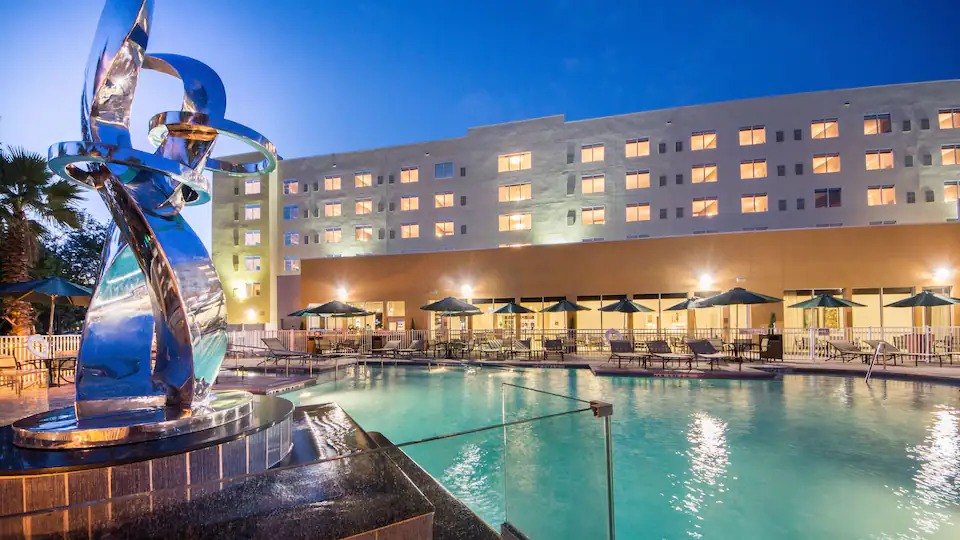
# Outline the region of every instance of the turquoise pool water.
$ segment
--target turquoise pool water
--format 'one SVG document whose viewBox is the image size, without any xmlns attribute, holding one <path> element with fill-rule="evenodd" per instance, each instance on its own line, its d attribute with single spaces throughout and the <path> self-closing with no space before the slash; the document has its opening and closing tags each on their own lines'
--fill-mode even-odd
<svg viewBox="0 0 960 540">
<path fill-rule="evenodd" d="M 460 368 L 369 367 L 352 370 L 346 378 L 285 396 L 301 404 L 336 401 L 368 431 L 380 431 L 396 443 L 498 423 L 505 409 L 511 419 L 580 408 L 582 404 L 500 385 L 505 382 L 587 399 L 603 399 L 614 404 L 615 509 L 618 538 L 779 538 L 957 539 L 960 529 L 960 388 L 876 379 L 868 386 L 860 379 L 790 375 L 779 381 L 713 381 L 596 377 L 586 370 L 468 370 Z M 601 538 L 604 521 L 605 476 L 601 422 L 586 413 L 527 424 L 409 447 L 408 454 L 495 528 L 507 517 L 535 538 Z"/>
</svg>

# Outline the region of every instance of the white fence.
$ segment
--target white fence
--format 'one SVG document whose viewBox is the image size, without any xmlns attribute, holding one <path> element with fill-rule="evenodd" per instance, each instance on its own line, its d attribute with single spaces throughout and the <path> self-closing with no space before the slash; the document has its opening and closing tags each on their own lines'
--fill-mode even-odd
<svg viewBox="0 0 960 540">
<path fill-rule="evenodd" d="M 41 340 L 36 340 L 28 347 L 28 337 L 18 336 L 0 336 L 0 356 L 12 356 L 21 361 L 29 361 L 39 357 L 48 357 L 51 349 L 57 355 L 74 354 L 79 349 L 80 334 L 70 334 L 68 335 L 57 335 L 49 336 L 43 335 Z M 34 354 L 30 349 L 43 354 Z"/>
</svg>

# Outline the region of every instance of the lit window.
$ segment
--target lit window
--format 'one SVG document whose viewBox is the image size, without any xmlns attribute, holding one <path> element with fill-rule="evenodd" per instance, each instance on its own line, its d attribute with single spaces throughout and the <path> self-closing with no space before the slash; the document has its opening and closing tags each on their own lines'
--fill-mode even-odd
<svg viewBox="0 0 960 540">
<path fill-rule="evenodd" d="M 864 135 L 873 135 L 887 133 L 891 133 L 891 118 L 889 114 L 882 114 L 878 115 L 869 115 L 864 117 Z"/>
<path fill-rule="evenodd" d="M 325 191 L 340 190 L 342 185 L 340 176 L 326 176 L 324 180 L 324 187 Z"/>
<path fill-rule="evenodd" d="M 749 127 L 741 128 L 739 132 L 739 137 L 740 145 L 743 146 L 765 144 L 766 140 L 765 135 L 765 126 L 753 126 Z"/>
<path fill-rule="evenodd" d="M 341 242 L 342 238 L 342 230 L 339 228 L 326 228 L 325 231 L 325 241 L 328 243 L 337 243 Z"/>
<path fill-rule="evenodd" d="M 634 203 L 626 205 L 626 222 L 649 221 L 650 219 L 650 207 L 649 203 Z"/>
<path fill-rule="evenodd" d="M 246 179 L 244 189 L 245 189 L 244 193 L 248 195 L 253 194 L 259 194 L 261 191 L 261 185 L 259 179 Z"/>
<path fill-rule="evenodd" d="M 532 157 L 530 151 L 522 153 L 499 155 L 498 160 L 498 172 L 504 172 L 530 169 L 532 165 Z"/>
<path fill-rule="evenodd" d="M 604 161 L 604 144 L 592 144 L 590 145 L 583 145 L 581 148 L 581 162 L 583 163 Z"/>
<path fill-rule="evenodd" d="M 402 168 L 400 178 L 401 183 L 415 183 L 419 181 L 419 171 L 418 167 L 409 167 L 405 168 Z"/>
<path fill-rule="evenodd" d="M 418 210 L 419 206 L 419 196 L 407 195 L 409 196 L 402 196 L 400 202 L 400 207 L 401 211 L 409 211 Z"/>
<path fill-rule="evenodd" d="M 298 257 L 288 256 L 284 258 L 284 270 L 288 272 L 294 272 L 300 270 L 300 261 Z"/>
<path fill-rule="evenodd" d="M 261 258 L 258 256 L 246 256 L 245 259 L 245 269 L 248 271 L 257 271 L 261 270 Z"/>
<path fill-rule="evenodd" d="M 741 196 L 741 209 L 742 213 L 751 213 L 768 212 L 768 196 L 765 194 L 753 194 Z"/>
<path fill-rule="evenodd" d="M 956 165 L 960 164 L 960 145 L 944 145 L 941 147 L 942 161 L 942 165 Z"/>
<path fill-rule="evenodd" d="M 355 188 L 363 188 L 372 186 L 372 173 L 368 171 L 355 173 Z"/>
<path fill-rule="evenodd" d="M 631 139 L 626 141 L 625 151 L 627 158 L 647 156 L 650 154 L 650 144 L 648 138 L 640 138 L 638 139 Z"/>
<path fill-rule="evenodd" d="M 528 184 L 519 184 L 499 186 L 499 196 L 498 198 L 499 202 L 513 202 L 527 200 L 531 199 L 531 184 L 527 183 Z"/>
<path fill-rule="evenodd" d="M 604 193 L 604 175 L 591 175 L 589 176 L 583 176 L 581 184 L 582 186 L 582 194 Z"/>
<path fill-rule="evenodd" d="M 288 179 L 283 181 L 283 194 L 297 194 L 299 191 L 299 180 L 295 179 Z"/>
<path fill-rule="evenodd" d="M 419 238 L 419 225 L 416 223 L 412 223 L 408 224 L 401 224 L 401 238 L 406 239 L 415 238 Z"/>
<path fill-rule="evenodd" d="M 245 293 L 247 298 L 261 295 L 261 284 L 258 282 L 245 282 Z"/>
<path fill-rule="evenodd" d="M 325 217 L 334 217 L 342 215 L 342 208 L 340 202 L 328 202 L 324 204 L 324 213 Z"/>
<path fill-rule="evenodd" d="M 767 165 L 765 159 L 760 159 L 756 160 L 746 160 L 741 162 L 740 169 L 741 179 L 752 179 L 765 178 L 767 175 Z"/>
<path fill-rule="evenodd" d="M 582 221 L 583 225 L 601 225 L 605 223 L 605 209 L 602 205 L 597 207 L 586 207 L 581 209 Z"/>
<path fill-rule="evenodd" d="M 709 217 L 717 215 L 718 211 L 718 199 L 715 197 L 710 197 L 706 198 L 697 198 L 692 200 L 692 215 L 695 217 Z"/>
<path fill-rule="evenodd" d="M 453 162 L 444 162 L 435 164 L 435 179 L 441 179 L 452 178 L 454 175 L 454 166 Z"/>
<path fill-rule="evenodd" d="M 958 198 L 958 194 L 960 194 L 960 181 L 953 181 L 951 182 L 945 182 L 944 187 L 944 202 L 957 202 Z"/>
<path fill-rule="evenodd" d="M 868 206 L 887 205 L 896 204 L 895 193 L 895 186 L 870 186 L 868 189 Z"/>
<path fill-rule="evenodd" d="M 702 183 L 717 182 L 718 176 L 717 166 L 714 164 L 708 164 L 704 165 L 697 165 L 692 168 L 691 174 L 692 180 L 691 178 L 692 183 Z"/>
<path fill-rule="evenodd" d="M 842 207 L 841 188 L 830 188 L 828 189 L 815 189 L 815 208 Z"/>
<path fill-rule="evenodd" d="M 626 174 L 626 189 L 631 189 L 650 188 L 650 175 L 649 171 L 628 171 Z"/>
<path fill-rule="evenodd" d="M 249 204 L 245 205 L 244 214 L 244 220 L 260 220 L 260 204 Z"/>
<path fill-rule="evenodd" d="M 691 135 L 691 150 L 695 151 L 709 149 L 716 149 L 716 142 L 717 138 L 716 131 L 708 131 L 704 132 L 696 132 Z"/>
<path fill-rule="evenodd" d="M 894 167 L 893 160 L 893 154 L 892 150 L 881 150 L 877 151 L 870 151 L 865 153 L 865 162 L 866 170 L 890 169 Z"/>
<path fill-rule="evenodd" d="M 245 233 L 245 246 L 260 246 L 260 230 L 246 230 Z"/>
<path fill-rule="evenodd" d="M 811 137 L 814 139 L 825 139 L 838 137 L 838 119 L 822 119 L 820 120 L 816 120 L 811 123 Z"/>
<path fill-rule="evenodd" d="M 358 215 L 368 214 L 372 212 L 372 199 L 368 198 L 363 199 L 357 199 L 355 202 L 355 213 Z"/>
<path fill-rule="evenodd" d="M 818 154 L 813 157 L 813 170 L 814 174 L 836 173 L 840 171 L 840 158 L 839 154 Z"/>
<path fill-rule="evenodd" d="M 454 234 L 454 222 L 450 221 L 435 222 L 435 233 L 437 237 L 450 236 Z"/>
<path fill-rule="evenodd" d="M 938 118 L 940 129 L 953 129 L 960 128 L 960 109 L 945 109 L 939 111 Z"/>
<path fill-rule="evenodd" d="M 499 231 L 503 232 L 525 230 L 531 229 L 532 225 L 531 213 L 523 213 L 519 214 L 499 215 Z"/>
<path fill-rule="evenodd" d="M 373 231 L 372 226 L 368 225 L 361 226 L 355 226 L 355 240 L 361 242 L 368 242 L 372 240 Z"/>
<path fill-rule="evenodd" d="M 446 208 L 454 206 L 454 197 L 453 193 L 448 192 L 444 193 L 435 193 L 435 208 Z"/>
<path fill-rule="evenodd" d="M 283 209 L 283 220 L 297 220 L 299 213 L 299 207 L 296 205 L 286 205 Z"/>
<path fill-rule="evenodd" d="M 285 231 L 284 234 L 284 245 L 288 246 L 299 245 L 300 237 L 299 233 L 296 231 Z"/>
</svg>

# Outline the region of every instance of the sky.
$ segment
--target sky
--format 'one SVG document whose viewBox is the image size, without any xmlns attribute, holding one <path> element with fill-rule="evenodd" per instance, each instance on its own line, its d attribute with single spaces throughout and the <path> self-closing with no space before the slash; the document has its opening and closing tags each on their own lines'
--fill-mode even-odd
<svg viewBox="0 0 960 540">
<path fill-rule="evenodd" d="M 955 25 L 956 0 L 805 1 L 801 2 L 750 1 L 512 2 L 489 1 L 423 2 L 412 0 L 156 0 L 148 53 L 180 53 L 207 63 L 219 73 L 227 90 L 227 118 L 245 124 L 272 139 L 281 155 L 288 158 L 372 148 L 465 135 L 468 127 L 560 114 L 571 120 L 719 101 L 840 88 L 960 78 L 960 35 Z M 79 139 L 79 104 L 85 62 L 102 6 L 99 0 L 0 0 L 0 142 L 45 154 L 51 144 Z M 144 70 L 134 104 L 131 128 L 135 146 L 147 150 L 146 125 L 156 112 L 179 109 L 183 89 L 175 79 Z M 186 209 L 185 216 L 209 247 L 210 243 L 210 204 Z M 101 220 L 110 217 L 98 196 L 90 193 L 83 207 Z M 243 145 L 230 141 L 217 147 L 219 156 L 242 151 Z"/>
</svg>

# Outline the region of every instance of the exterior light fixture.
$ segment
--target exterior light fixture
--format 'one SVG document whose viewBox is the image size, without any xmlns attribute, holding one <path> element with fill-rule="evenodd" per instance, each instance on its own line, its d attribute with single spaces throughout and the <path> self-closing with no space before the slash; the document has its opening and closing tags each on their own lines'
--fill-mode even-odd
<svg viewBox="0 0 960 540">
<path fill-rule="evenodd" d="M 713 277 L 708 274 L 703 274 L 699 276 L 698 284 L 698 288 L 702 290 L 706 290 L 711 288 L 714 283 Z"/>
<path fill-rule="evenodd" d="M 463 285 L 461 288 L 461 293 L 464 298 L 472 298 L 473 292 L 473 290 L 471 286 L 467 285 Z"/>
<path fill-rule="evenodd" d="M 953 273 L 951 269 L 946 267 L 940 267 L 934 270 L 933 275 L 934 280 L 939 283 L 949 281 Z"/>
<path fill-rule="evenodd" d="M 347 291 L 345 287 L 339 287 L 337 290 L 337 299 L 341 301 L 346 301 L 347 295 Z"/>
<path fill-rule="evenodd" d="M 255 320 L 256 316 L 256 312 L 253 308 L 249 308 L 246 313 L 247 319 L 251 321 Z"/>
</svg>

